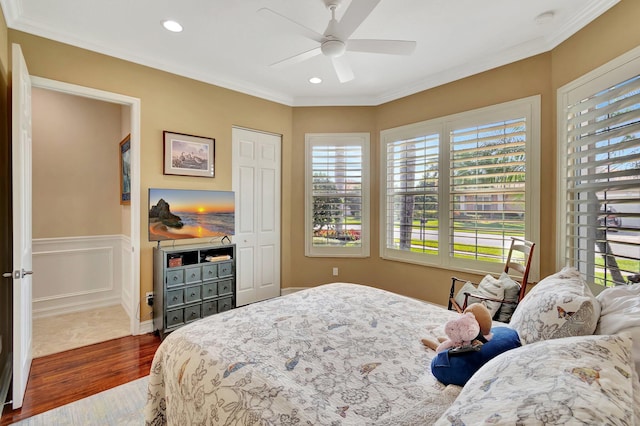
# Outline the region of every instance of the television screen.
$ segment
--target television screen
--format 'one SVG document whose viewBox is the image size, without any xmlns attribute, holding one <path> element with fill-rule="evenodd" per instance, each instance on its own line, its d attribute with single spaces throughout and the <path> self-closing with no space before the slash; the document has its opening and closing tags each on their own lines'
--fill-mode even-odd
<svg viewBox="0 0 640 426">
<path fill-rule="evenodd" d="M 159 189 L 149 188 L 149 241 L 156 241 L 197 238 L 221 237 L 234 235 L 235 213 L 235 205 L 234 192 L 230 191 L 167 189 Z"/>
</svg>

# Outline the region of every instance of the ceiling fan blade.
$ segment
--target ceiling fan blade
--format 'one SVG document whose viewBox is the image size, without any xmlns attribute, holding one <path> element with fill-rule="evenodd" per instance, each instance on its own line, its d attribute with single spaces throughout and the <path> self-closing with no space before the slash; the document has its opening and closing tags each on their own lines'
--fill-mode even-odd
<svg viewBox="0 0 640 426">
<path fill-rule="evenodd" d="M 317 47 L 310 50 L 300 53 L 288 58 L 279 61 L 271 64 L 270 66 L 278 68 L 302 62 L 313 57 L 321 54 L 321 47 Z"/>
<path fill-rule="evenodd" d="M 337 27 L 338 34 L 332 34 L 342 40 L 348 39 L 353 33 L 369 15 L 381 0 L 352 0 L 350 5 L 342 17 Z"/>
<path fill-rule="evenodd" d="M 337 57 L 332 57 L 332 64 L 340 82 L 343 83 L 350 81 L 354 79 L 354 75 L 352 69 L 344 55 Z"/>
<path fill-rule="evenodd" d="M 323 35 L 277 12 L 267 8 L 262 8 L 257 11 L 257 13 L 276 24 L 281 25 L 285 25 L 294 32 L 319 43 L 321 43 L 323 39 Z"/>
<path fill-rule="evenodd" d="M 347 41 L 346 46 L 346 50 L 351 51 L 373 53 L 377 53 L 399 55 L 411 55 L 415 49 L 417 44 L 415 41 L 393 40 L 360 39 L 352 39 Z"/>
</svg>

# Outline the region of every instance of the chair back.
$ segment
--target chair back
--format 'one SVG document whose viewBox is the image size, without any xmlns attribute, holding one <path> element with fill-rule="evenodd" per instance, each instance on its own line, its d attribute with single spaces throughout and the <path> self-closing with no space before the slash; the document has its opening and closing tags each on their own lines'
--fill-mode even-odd
<svg viewBox="0 0 640 426">
<path fill-rule="evenodd" d="M 525 295 L 526 289 L 532 257 L 534 251 L 535 243 L 522 239 L 514 237 L 511 237 L 512 239 L 506 262 L 504 272 L 508 274 L 511 269 L 523 275 L 520 284 L 520 292 L 518 300 L 519 302 Z M 514 251 L 522 254 L 514 256 Z"/>
</svg>

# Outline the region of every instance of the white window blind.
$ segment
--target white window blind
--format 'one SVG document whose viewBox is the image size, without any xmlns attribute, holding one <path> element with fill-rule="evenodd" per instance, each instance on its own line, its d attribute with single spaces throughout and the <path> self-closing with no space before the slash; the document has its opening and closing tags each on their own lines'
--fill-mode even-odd
<svg viewBox="0 0 640 426">
<path fill-rule="evenodd" d="M 603 89 L 593 82 L 592 94 L 566 106 L 565 117 L 567 129 L 565 142 L 566 174 L 566 250 L 564 254 L 566 262 L 577 267 L 589 281 L 605 287 L 637 281 L 640 275 L 640 74 Z"/>
<path fill-rule="evenodd" d="M 319 134 L 308 134 L 307 139 L 307 255 L 328 256 L 342 256 L 346 255 L 361 256 L 368 256 L 368 208 L 369 204 L 368 197 L 368 134 Z"/>
<path fill-rule="evenodd" d="M 450 238 L 453 243 L 450 248 L 452 257 L 505 263 L 505 249 L 505 241 L 510 241 L 511 236 L 525 237 L 524 217 L 525 213 L 526 169 L 526 116 L 516 119 L 488 123 L 483 125 L 452 130 L 450 137 L 450 220 L 453 225 L 450 229 Z"/>
<path fill-rule="evenodd" d="M 438 254 L 438 210 L 439 172 L 439 145 L 440 135 L 438 133 L 406 140 L 400 140 L 387 144 L 386 167 L 387 178 L 386 183 L 386 247 L 429 254 Z"/>
<path fill-rule="evenodd" d="M 539 160 L 540 96 L 522 99 L 382 131 L 381 136 L 381 255 L 384 259 L 403 261 L 477 273 L 498 273 L 503 269 L 512 236 L 539 242 Z M 530 278 L 534 281 L 538 276 L 538 259 L 534 256 Z"/>
</svg>

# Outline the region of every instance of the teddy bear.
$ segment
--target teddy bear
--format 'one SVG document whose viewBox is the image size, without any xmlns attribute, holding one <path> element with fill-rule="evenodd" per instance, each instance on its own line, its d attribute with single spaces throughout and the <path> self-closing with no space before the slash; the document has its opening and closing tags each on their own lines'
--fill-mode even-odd
<svg viewBox="0 0 640 426">
<path fill-rule="evenodd" d="M 477 350 L 484 343 L 492 338 L 491 330 L 492 320 L 489 310 L 482 303 L 473 303 L 466 308 L 460 317 L 449 321 L 444 325 L 444 330 L 447 337 L 439 337 L 437 342 L 431 339 L 422 339 L 422 343 L 426 346 L 434 350 L 438 353 L 450 349 L 458 350 L 462 351 L 467 350 Z"/>
</svg>

